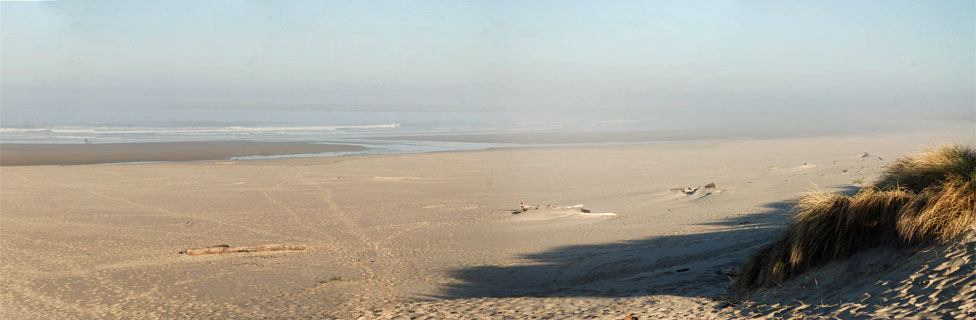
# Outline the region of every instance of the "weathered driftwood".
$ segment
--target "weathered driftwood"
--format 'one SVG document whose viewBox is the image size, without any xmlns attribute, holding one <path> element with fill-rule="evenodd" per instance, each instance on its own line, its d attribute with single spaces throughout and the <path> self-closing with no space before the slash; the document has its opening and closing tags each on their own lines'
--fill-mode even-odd
<svg viewBox="0 0 976 320">
<path fill-rule="evenodd" d="M 616 216 L 616 214 L 607 212 L 601 213 L 592 213 L 591 210 L 584 208 L 582 204 L 572 206 L 560 207 L 555 207 L 550 204 L 544 205 L 537 205 L 533 206 L 527 205 L 522 201 L 520 201 L 520 210 L 512 212 L 513 214 L 517 214 L 526 212 L 532 210 L 537 210 L 545 208 L 548 209 L 569 209 L 573 211 L 578 211 L 581 215 L 594 216 L 605 216 L 609 217 Z"/>
<path fill-rule="evenodd" d="M 683 188 L 674 188 L 670 190 L 673 192 L 678 192 L 688 194 L 692 194 L 696 192 L 699 188 L 693 187 L 687 187 Z"/>
<path fill-rule="evenodd" d="M 703 187 L 693 187 L 675 188 L 669 189 L 673 192 L 676 192 L 688 194 L 693 194 L 700 189 L 712 189 L 716 188 L 716 186 L 713 182 L 708 184 Z"/>
<path fill-rule="evenodd" d="M 306 245 L 288 245 L 270 244 L 272 245 L 267 245 L 248 247 L 231 247 L 228 245 L 220 245 L 204 248 L 186 249 L 180 253 L 191 255 L 220 254 L 251 252 L 278 251 L 301 251 L 306 249 Z"/>
<path fill-rule="evenodd" d="M 543 207 L 548 208 L 552 208 L 552 204 L 548 204 L 544 206 L 540 205 L 530 206 L 525 205 L 524 201 L 520 201 L 520 210 L 521 212 L 525 212 L 531 210 L 537 210 Z"/>
</svg>

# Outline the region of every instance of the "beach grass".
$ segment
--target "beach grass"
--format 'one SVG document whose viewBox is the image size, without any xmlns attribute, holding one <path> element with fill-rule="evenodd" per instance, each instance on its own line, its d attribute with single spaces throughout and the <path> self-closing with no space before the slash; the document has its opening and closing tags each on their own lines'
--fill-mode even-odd
<svg viewBox="0 0 976 320">
<path fill-rule="evenodd" d="M 976 224 L 976 149 L 958 145 L 949 145 L 904 157 L 895 161 L 876 184 L 862 189 L 852 196 L 837 193 L 813 192 L 804 195 L 794 208 L 795 216 L 778 239 L 760 249 L 743 265 L 741 274 L 734 284 L 739 288 L 752 288 L 776 285 L 805 271 L 832 261 L 840 260 L 860 251 L 881 246 L 904 246 L 922 243 L 950 241 Z"/>
</svg>

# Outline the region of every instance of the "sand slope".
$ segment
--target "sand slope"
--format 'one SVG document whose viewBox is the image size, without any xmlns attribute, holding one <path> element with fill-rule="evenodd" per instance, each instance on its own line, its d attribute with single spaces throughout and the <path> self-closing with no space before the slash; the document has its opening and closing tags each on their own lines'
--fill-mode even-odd
<svg viewBox="0 0 976 320">
<path fill-rule="evenodd" d="M 898 250 L 894 249 L 884 249 L 858 254 L 848 260 L 836 262 L 805 274 L 784 284 L 780 287 L 761 291 L 741 298 L 747 301 L 736 313 L 745 316 L 789 317 L 793 316 L 853 318 L 900 318 L 969 319 L 976 318 L 976 230 L 949 244 Z"/>
</svg>

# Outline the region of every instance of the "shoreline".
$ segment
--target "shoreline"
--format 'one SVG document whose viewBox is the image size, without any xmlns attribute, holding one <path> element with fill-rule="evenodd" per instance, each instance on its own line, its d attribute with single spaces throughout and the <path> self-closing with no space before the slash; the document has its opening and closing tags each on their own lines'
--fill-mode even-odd
<svg viewBox="0 0 976 320">
<path fill-rule="evenodd" d="M 319 144 L 307 142 L 269 142 L 247 141 L 207 141 L 205 142 L 156 142 L 134 143 L 92 144 L 28 144 L 0 143 L 0 166 L 65 165 L 167 161 L 184 161 L 223 160 L 233 157 L 311 154 L 338 152 L 354 152 L 368 149 L 362 146 L 339 144 Z"/>
<path fill-rule="evenodd" d="M 353 141 L 367 139 L 384 140 L 461 143 L 479 143 L 524 144 L 528 146 L 547 145 L 640 144 L 677 143 L 709 141 L 734 141 L 768 139 L 808 138 L 884 134 L 894 134 L 908 132 L 930 132 L 930 127 L 920 125 L 903 127 L 881 126 L 867 128 L 847 127 L 822 128 L 806 126 L 789 127 L 783 126 L 773 126 L 758 128 L 750 128 L 735 126 L 725 127 L 660 128 L 636 130 L 608 131 L 540 132 L 536 131 L 516 132 L 401 135 L 397 136 L 380 136 L 365 138 L 352 138 Z M 971 124 L 958 122 L 943 121 L 934 123 L 941 127 L 950 128 L 969 128 Z"/>
<path fill-rule="evenodd" d="M 313 141 L 255 141 L 241 140 L 109 143 L 95 144 L 5 143 L 0 143 L 0 166 L 112 164 L 156 162 L 220 160 L 248 161 L 293 158 L 320 158 L 350 155 L 411 154 L 529 148 L 558 148 L 672 144 L 815 138 L 893 134 L 887 130 L 800 132 L 785 135 L 778 129 L 745 131 L 733 128 L 712 129 L 672 129 L 608 132 L 536 132 L 481 134 L 452 134 L 436 135 L 357 137 L 339 140 Z M 925 131 L 918 128 L 905 128 L 901 133 Z M 957 125 L 943 129 L 951 131 L 969 126 Z M 399 148 L 400 143 L 410 148 Z"/>
<path fill-rule="evenodd" d="M 419 135 L 375 137 L 370 139 L 435 142 L 523 144 L 528 146 L 545 145 L 581 145 L 604 144 L 638 144 L 675 143 L 705 141 L 735 141 L 742 140 L 829 136 L 839 134 L 863 134 L 862 132 L 818 133 L 803 135 L 779 135 L 780 132 L 766 131 L 752 131 L 748 132 L 723 129 L 670 129 L 664 130 L 601 132 L 531 132 L 484 134 Z"/>
</svg>

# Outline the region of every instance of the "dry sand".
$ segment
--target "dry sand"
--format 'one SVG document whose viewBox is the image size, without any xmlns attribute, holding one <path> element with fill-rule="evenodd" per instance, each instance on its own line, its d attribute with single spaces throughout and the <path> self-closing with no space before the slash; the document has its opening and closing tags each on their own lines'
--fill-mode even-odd
<svg viewBox="0 0 976 320">
<path fill-rule="evenodd" d="M 360 151 L 366 148 L 352 145 L 318 144 L 302 142 L 218 141 L 220 142 L 163 142 L 141 143 L 83 144 L 0 144 L 0 166 L 46 165 L 66 165 L 123 162 L 212 160 L 225 159 L 229 157 L 263 155 L 316 154 L 320 153 Z"/>
<path fill-rule="evenodd" d="M 632 313 L 642 319 L 733 318 L 750 315 L 791 317 L 795 313 L 815 316 L 962 315 L 973 311 L 972 241 L 897 260 L 906 262 L 887 269 L 857 266 L 885 283 L 874 286 L 871 278 L 837 292 L 811 291 L 805 278 L 764 296 L 758 294 L 732 306 L 712 299 L 727 291 L 729 279 L 716 271 L 740 262 L 775 234 L 787 218 L 791 199 L 814 188 L 851 192 L 855 180 L 872 183 L 889 161 L 924 144 L 947 142 L 975 143 L 972 126 L 911 133 L 633 146 L 510 149 L 466 152 L 247 161 L 217 167 L 208 162 L 62 166 L 0 167 L 0 259 L 0 317 L 5 319 L 130 318 L 467 318 L 486 319 L 559 318 L 621 318 Z M 272 244 L 308 245 L 305 251 L 192 256 L 178 254 L 183 249 L 218 245 L 253 246 Z M 514 214 L 522 199 L 528 204 L 583 205 L 594 212 L 614 212 L 616 217 L 575 215 L 565 210 L 543 210 Z M 712 182 L 718 186 L 687 195 L 669 190 L 678 187 L 697 187 Z M 845 266 L 830 266 L 814 272 L 836 275 Z M 875 298 L 856 303 L 853 297 L 866 293 Z M 822 308 L 808 307 L 823 297 Z M 925 277 L 931 285 L 913 282 Z M 949 315 L 948 308 L 965 311 Z"/>
</svg>

